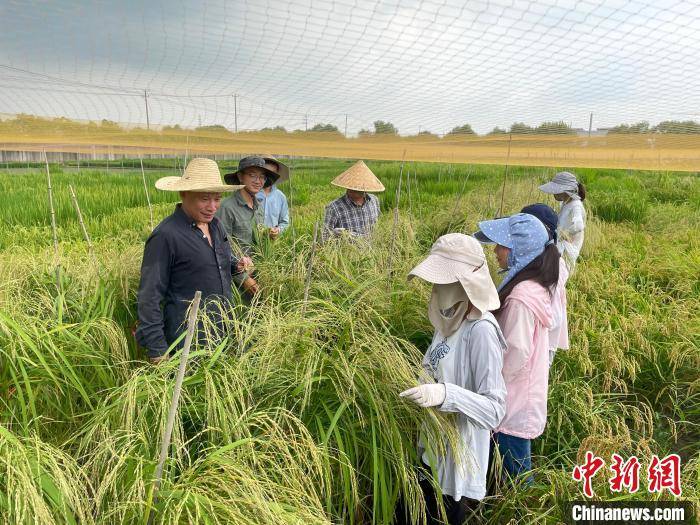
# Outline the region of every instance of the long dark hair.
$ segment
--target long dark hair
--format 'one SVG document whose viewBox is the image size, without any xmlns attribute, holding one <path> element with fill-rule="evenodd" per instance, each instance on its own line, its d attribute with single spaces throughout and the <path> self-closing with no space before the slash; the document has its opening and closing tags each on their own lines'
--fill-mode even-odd
<svg viewBox="0 0 700 525">
<path fill-rule="evenodd" d="M 577 192 L 582 202 L 583 201 L 584 201 L 586 197 L 586 192 L 585 188 L 583 184 L 579 182 Z"/>
<path fill-rule="evenodd" d="M 546 246 L 543 252 L 513 277 L 499 292 L 499 297 L 502 309 L 506 299 L 510 294 L 515 286 L 521 282 L 531 280 L 536 282 L 552 293 L 554 286 L 558 283 L 559 277 L 560 254 L 555 244 L 551 244 Z"/>
</svg>

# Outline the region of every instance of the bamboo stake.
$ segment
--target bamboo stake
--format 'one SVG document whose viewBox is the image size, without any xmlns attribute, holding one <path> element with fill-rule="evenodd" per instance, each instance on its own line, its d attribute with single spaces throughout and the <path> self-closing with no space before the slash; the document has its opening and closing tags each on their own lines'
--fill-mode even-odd
<svg viewBox="0 0 700 525">
<path fill-rule="evenodd" d="M 147 187 L 146 179 L 143 164 L 142 157 L 140 157 L 140 163 L 145 194 L 149 210 L 149 216 L 150 220 L 151 232 L 154 228 L 153 212 L 151 203 Z"/>
<path fill-rule="evenodd" d="M 83 219 L 83 217 L 79 205 L 76 194 L 72 185 L 69 185 L 69 191 L 71 196 L 71 200 L 74 207 L 85 239 L 88 247 L 88 251 L 93 261 L 97 265 L 97 260 L 93 250 L 92 242 Z"/>
<path fill-rule="evenodd" d="M 471 174 L 471 169 L 467 173 L 462 185 L 461 189 L 456 198 L 453 210 L 448 227 L 448 231 L 452 229 L 454 219 L 457 215 L 458 208 L 466 188 L 466 186 Z"/>
<path fill-rule="evenodd" d="M 395 207 L 393 211 L 393 218 L 392 235 L 389 254 L 388 269 L 388 275 L 390 279 L 393 274 L 393 258 L 396 235 L 398 226 L 399 212 L 398 207 Z"/>
<path fill-rule="evenodd" d="M 167 458 L 171 440 L 174 423 L 179 401 L 191 344 L 196 327 L 196 320 L 201 298 L 201 291 L 196 291 L 191 305 L 188 317 L 188 329 L 180 361 L 175 383 L 166 426 L 161 445 L 159 461 L 156 468 L 153 490 L 152 504 L 147 508 L 148 524 L 152 522 L 151 507 L 156 505 L 164 464 Z"/>
<path fill-rule="evenodd" d="M 316 244 L 318 241 L 318 220 L 314 224 L 314 239 L 311 245 L 311 252 L 309 255 L 309 263 L 306 268 L 306 282 L 304 285 L 304 301 L 301 306 L 301 312 L 302 318 L 306 310 L 306 305 L 309 301 L 309 292 L 311 289 L 311 273 L 313 269 L 314 263 L 314 257 L 316 253 Z"/>
<path fill-rule="evenodd" d="M 406 151 L 404 149 L 403 155 L 403 159 L 401 164 L 399 182 L 397 190 L 396 199 L 393 216 L 392 235 L 389 254 L 388 267 L 388 275 L 390 279 L 393 272 L 393 255 L 398 224 L 398 215 L 401 193 L 405 155 Z"/>
<path fill-rule="evenodd" d="M 44 151 L 47 179 L 48 197 L 49 201 L 51 222 L 53 238 L 54 256 L 57 289 L 60 289 L 60 271 L 59 250 L 57 230 L 52 188 L 49 164 L 46 152 Z"/>
<path fill-rule="evenodd" d="M 507 155 L 505 168 L 504 173 L 502 190 L 500 207 L 499 208 L 498 216 L 501 216 L 503 211 L 504 200 L 506 181 L 509 169 L 509 162 L 511 150 L 512 136 L 512 132 L 509 136 Z"/>
<path fill-rule="evenodd" d="M 306 279 L 304 292 L 304 296 L 302 308 L 302 316 L 304 314 L 308 300 L 310 289 L 314 257 L 317 243 L 319 224 L 318 219 L 315 223 L 314 228 L 313 240 L 308 262 Z"/>
<path fill-rule="evenodd" d="M 294 215 L 292 212 L 294 208 L 293 199 L 294 195 L 293 186 L 293 157 L 290 157 L 289 176 L 289 191 L 290 197 L 289 201 L 290 217 L 290 226 L 292 234 L 292 241 L 293 257 L 296 261 L 296 233 Z"/>
</svg>

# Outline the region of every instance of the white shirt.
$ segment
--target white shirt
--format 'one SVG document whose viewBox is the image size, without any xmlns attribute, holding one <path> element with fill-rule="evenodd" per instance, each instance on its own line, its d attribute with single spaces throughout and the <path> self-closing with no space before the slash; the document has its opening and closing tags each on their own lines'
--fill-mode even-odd
<svg viewBox="0 0 700 525">
<path fill-rule="evenodd" d="M 568 267 L 563 257 L 561 257 L 559 267 L 559 279 L 551 299 L 551 303 L 553 318 L 553 324 L 549 331 L 549 363 L 551 367 L 557 349 L 569 349 L 568 324 L 567 309 L 566 286 L 569 275 Z"/>
<path fill-rule="evenodd" d="M 571 270 L 572 270 L 580 253 L 584 240 L 584 232 L 586 221 L 586 212 L 582 201 L 578 198 L 572 198 L 571 200 L 561 205 L 558 220 L 557 234 L 559 239 L 557 245 L 560 252 L 564 257 Z"/>
<path fill-rule="evenodd" d="M 493 315 L 487 312 L 478 319 L 465 319 L 455 333 L 445 339 L 437 330 L 423 360 L 423 368 L 438 382 L 445 383 L 447 397 L 439 409 L 445 412 L 455 412 L 458 430 L 466 454 L 467 464 L 456 464 L 452 451 L 446 442 L 446 457 L 431 458 L 423 443 L 422 435 L 419 447 L 424 462 L 429 465 L 436 465 L 439 483 L 443 493 L 458 501 L 463 497 L 480 500 L 485 496 L 491 430 L 499 424 L 505 413 L 506 389 L 502 374 L 503 356 L 506 346 L 504 337 Z"/>
</svg>

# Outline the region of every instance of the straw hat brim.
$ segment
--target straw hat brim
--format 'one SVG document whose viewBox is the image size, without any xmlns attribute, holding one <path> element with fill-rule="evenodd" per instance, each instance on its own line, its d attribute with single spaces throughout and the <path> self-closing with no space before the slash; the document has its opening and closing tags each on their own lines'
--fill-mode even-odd
<svg viewBox="0 0 700 525">
<path fill-rule="evenodd" d="M 432 284 L 448 284 L 458 282 L 462 285 L 471 303 L 481 312 L 497 310 L 500 306 L 500 302 L 496 288 L 492 281 L 486 262 L 477 268 L 472 265 L 451 260 L 436 254 L 430 254 L 409 273 L 409 279 L 416 276 Z"/>
<path fill-rule="evenodd" d="M 217 184 L 213 185 L 209 183 L 199 183 L 195 181 L 189 181 L 185 180 L 181 177 L 173 176 L 168 176 L 158 179 L 155 183 L 155 187 L 160 190 L 178 192 L 183 191 L 207 193 L 220 193 L 236 191 L 244 187 L 243 185 Z"/>
</svg>

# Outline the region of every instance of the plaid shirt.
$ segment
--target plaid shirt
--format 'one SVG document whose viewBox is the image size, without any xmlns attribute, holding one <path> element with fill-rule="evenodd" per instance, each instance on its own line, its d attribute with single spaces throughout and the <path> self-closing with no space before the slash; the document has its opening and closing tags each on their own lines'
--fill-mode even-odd
<svg viewBox="0 0 700 525">
<path fill-rule="evenodd" d="M 353 236 L 366 236 L 370 234 L 374 225 L 377 221 L 380 213 L 379 200 L 375 195 L 365 193 L 365 202 L 361 205 L 355 204 L 346 194 L 330 203 L 325 210 L 324 226 L 322 234 L 322 240 L 324 241 L 334 234 L 334 228 L 342 228 L 346 230 Z"/>
</svg>

